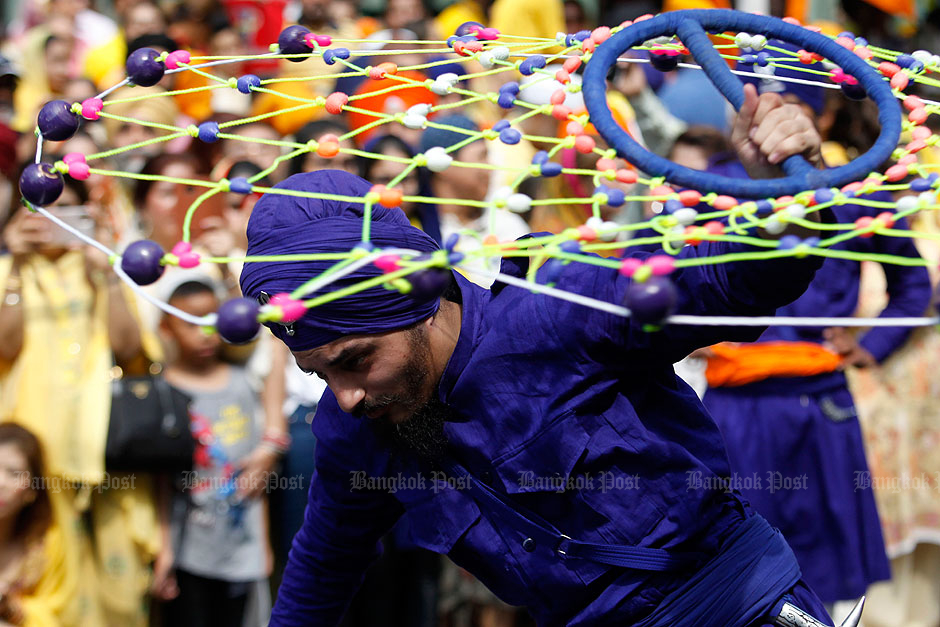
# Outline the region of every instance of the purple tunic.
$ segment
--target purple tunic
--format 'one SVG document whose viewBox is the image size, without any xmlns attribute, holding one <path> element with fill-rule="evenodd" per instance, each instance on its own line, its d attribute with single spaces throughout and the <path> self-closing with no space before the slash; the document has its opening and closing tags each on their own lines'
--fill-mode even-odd
<svg viewBox="0 0 940 627">
<path fill-rule="evenodd" d="M 867 470 L 862 434 L 844 374 L 840 371 L 812 377 L 775 378 L 735 388 L 711 388 L 705 396 L 705 405 L 717 422 L 725 439 L 732 468 L 749 503 L 784 534 L 799 560 L 806 582 L 826 602 L 858 598 L 872 582 L 891 578 L 872 490 L 856 482 Z M 852 260 L 827 259 L 804 295 L 777 311 L 782 316 L 853 316 L 858 303 L 860 264 Z M 925 313 L 930 297 L 930 284 L 926 268 L 884 264 L 890 301 L 880 317 L 919 316 Z M 868 239 L 854 238 L 836 248 L 917 258 L 919 254 L 909 238 L 877 236 Z M 908 327 L 878 327 L 866 332 L 859 341 L 880 363 L 908 338 Z M 760 341 L 797 341 L 822 342 L 822 327 L 774 327 L 766 329 Z M 848 204 L 835 209 L 837 220 L 848 224 L 864 214 L 874 216 L 882 210 Z M 902 219 L 895 228 L 907 228 Z"/>
<path fill-rule="evenodd" d="M 696 348 L 721 340 L 754 341 L 760 329 L 674 326 L 647 334 L 633 321 L 500 284 L 488 291 L 458 277 L 463 306 L 460 336 L 438 387 L 439 397 L 459 415 L 445 425 L 451 455 L 479 479 L 577 540 L 712 554 L 751 513 L 736 496 L 717 486 L 730 469 L 719 431 L 691 389 L 675 376 L 671 364 Z M 377 540 L 403 515 L 418 545 L 445 554 L 474 574 L 507 603 L 528 607 L 540 625 L 630 625 L 646 616 L 691 573 L 643 572 L 560 556 L 553 548 L 528 542 L 493 511 L 473 499 L 469 492 L 410 456 L 392 454 L 380 444 L 368 422 L 343 413 L 328 390 L 312 423 L 319 445 L 304 526 L 296 536 L 271 621 L 272 627 L 337 624 L 377 549 Z M 765 315 L 800 295 L 812 277 L 819 261 L 809 259 L 694 266 L 673 275 L 681 294 L 679 312 L 706 315 Z M 630 281 L 613 270 L 572 263 L 561 273 L 559 288 L 618 303 Z M 798 582 L 791 591 L 797 602 L 824 619 L 828 618 L 814 595 Z M 682 251 L 682 258 L 740 250 L 736 244 L 707 243 Z M 518 275 L 521 269 L 504 260 L 503 270 Z"/>
</svg>

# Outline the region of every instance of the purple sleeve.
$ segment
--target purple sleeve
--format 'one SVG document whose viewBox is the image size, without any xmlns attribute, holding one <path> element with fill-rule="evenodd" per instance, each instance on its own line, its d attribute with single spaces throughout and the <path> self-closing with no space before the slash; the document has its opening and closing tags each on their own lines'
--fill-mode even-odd
<svg viewBox="0 0 940 627">
<path fill-rule="evenodd" d="M 879 315 L 880 318 L 922 316 L 928 307 L 931 296 L 931 287 L 928 272 L 925 267 L 905 266 L 894 264 L 881 264 L 886 276 L 888 299 L 888 304 Z M 859 343 L 880 363 L 903 344 L 909 336 L 911 331 L 910 327 L 876 327 L 864 334 Z M 919 259 L 920 255 L 910 238 L 900 237 L 876 236 L 873 241 L 874 252 Z M 894 226 L 898 229 L 908 229 L 906 221 L 900 220 Z"/>
<path fill-rule="evenodd" d="M 312 479 L 303 526 L 294 538 L 270 622 L 270 627 L 331 626 L 339 624 L 368 567 L 381 554 L 380 539 L 403 513 L 400 505 L 390 494 L 352 490 L 350 486 L 350 457 L 347 452 L 330 448 L 329 443 L 318 439 L 316 451 L 316 469 Z M 322 403 L 314 421 L 324 419 Z"/>
</svg>

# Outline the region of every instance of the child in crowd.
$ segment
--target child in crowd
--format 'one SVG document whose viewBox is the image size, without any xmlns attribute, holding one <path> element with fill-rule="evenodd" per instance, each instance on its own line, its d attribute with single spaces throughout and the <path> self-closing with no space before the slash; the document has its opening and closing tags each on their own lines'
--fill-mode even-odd
<svg viewBox="0 0 940 627">
<path fill-rule="evenodd" d="M 177 626 L 243 626 L 249 597 L 257 582 L 268 578 L 270 567 L 264 504 L 261 498 L 244 498 L 245 487 L 239 485 L 240 466 L 262 441 L 260 398 L 246 369 L 220 359 L 221 342 L 217 334 L 208 334 L 200 326 L 169 315 L 162 319 L 159 329 L 169 349 L 165 379 L 192 397 L 191 412 L 192 428 L 197 441 L 194 471 L 186 475 L 181 489 L 173 494 L 169 525 L 164 525 L 166 545 L 173 549 L 162 553 L 155 569 L 157 595 L 169 601 L 164 609 L 165 624 Z M 197 317 L 217 311 L 220 304 L 219 288 L 207 275 L 186 273 L 169 286 L 169 304 Z"/>
<path fill-rule="evenodd" d="M 0 423 L 0 625 L 77 625 L 67 615 L 68 604 L 75 596 L 76 573 L 65 558 L 61 529 L 54 523 L 52 506 L 46 488 L 42 451 L 38 440 L 30 431 L 14 423 Z"/>
</svg>

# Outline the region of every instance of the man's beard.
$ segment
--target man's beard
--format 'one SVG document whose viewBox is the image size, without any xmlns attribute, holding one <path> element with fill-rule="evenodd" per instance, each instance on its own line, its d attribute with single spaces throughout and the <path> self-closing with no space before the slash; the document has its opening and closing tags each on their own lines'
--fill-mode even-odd
<svg viewBox="0 0 940 627">
<path fill-rule="evenodd" d="M 402 371 L 405 392 L 399 395 L 380 397 L 373 402 L 364 404 L 364 411 L 370 413 L 396 402 L 411 411 L 410 417 L 394 423 L 386 419 L 374 420 L 370 422 L 380 441 L 396 452 L 415 454 L 430 461 L 435 462 L 443 458 L 447 445 L 444 425 L 453 411 L 437 397 L 435 385 L 428 400 L 422 404 L 417 403 L 425 394 L 430 372 L 431 355 L 425 330 L 419 327 L 408 328 L 411 356 Z"/>
</svg>

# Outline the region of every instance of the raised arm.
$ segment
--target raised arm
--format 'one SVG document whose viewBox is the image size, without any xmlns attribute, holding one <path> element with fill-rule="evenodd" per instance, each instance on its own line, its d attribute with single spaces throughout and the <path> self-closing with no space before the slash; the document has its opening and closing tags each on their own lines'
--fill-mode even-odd
<svg viewBox="0 0 940 627">
<path fill-rule="evenodd" d="M 391 528 L 402 513 L 401 505 L 389 494 L 352 490 L 350 473 L 358 470 L 350 460 L 359 457 L 341 449 L 344 445 L 334 446 L 329 438 L 318 437 L 316 453 L 316 468 L 309 491 L 309 498 L 303 525 L 294 539 L 270 623 L 271 627 L 331 626 L 339 624 L 368 567 L 381 554 L 379 539 Z M 314 422 L 329 423 L 339 410 L 329 390 L 321 400 Z"/>
</svg>

